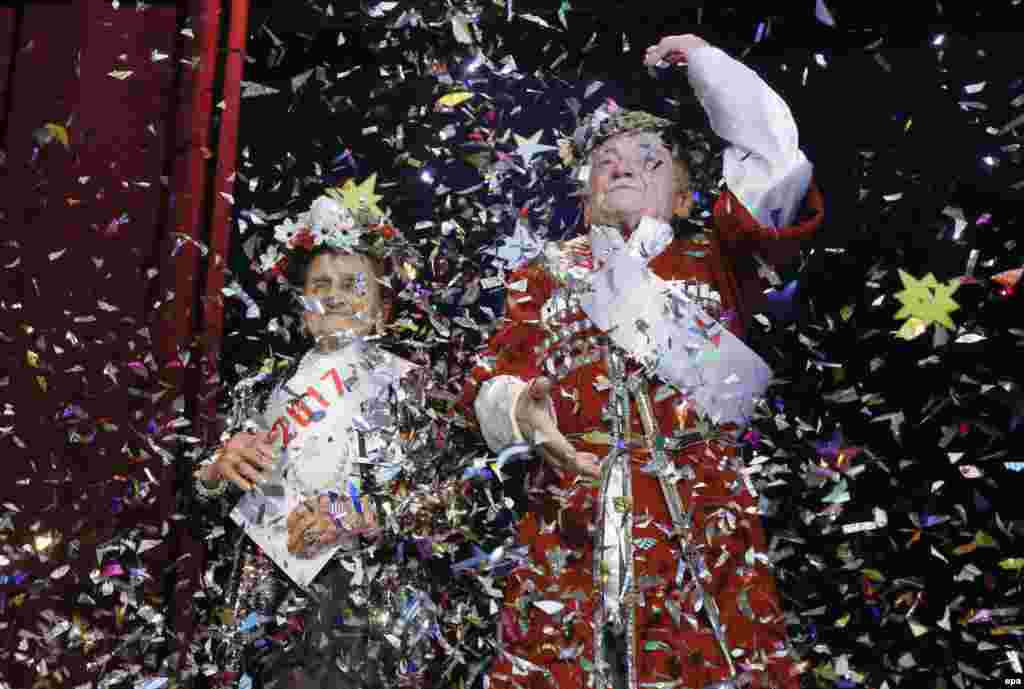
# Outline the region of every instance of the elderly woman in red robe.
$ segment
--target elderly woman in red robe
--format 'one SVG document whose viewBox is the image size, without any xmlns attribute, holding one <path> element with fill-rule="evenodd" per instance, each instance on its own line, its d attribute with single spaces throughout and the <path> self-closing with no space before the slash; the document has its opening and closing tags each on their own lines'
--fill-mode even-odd
<svg viewBox="0 0 1024 689">
<path fill-rule="evenodd" d="M 506 577 L 497 659 L 488 676 L 491 689 L 797 687 L 800 664 L 790 654 L 751 474 L 739 453 L 740 435 L 770 377 L 770 369 L 741 339 L 764 290 L 757 268 L 791 260 L 823 221 L 823 200 L 812 180 L 812 166 L 799 148 L 796 124 L 786 103 L 754 71 L 694 35 L 669 37 L 647 50 L 646 63 L 682 63 L 715 132 L 731 145 L 724 152 L 725 189 L 715 204 L 712 225 L 699 234 L 676 237 L 670 221 L 689 214 L 692 201 L 683 143 L 673 139 L 671 122 L 607 103 L 576 132 L 572 146 L 587 185 L 584 212 L 589 234 L 569 242 L 548 243 L 540 257 L 508 277 L 508 311 L 467 388 L 463 403 L 493 451 L 529 442 L 543 459 L 530 476 L 528 508 L 518 532 L 530 555 Z"/>
</svg>

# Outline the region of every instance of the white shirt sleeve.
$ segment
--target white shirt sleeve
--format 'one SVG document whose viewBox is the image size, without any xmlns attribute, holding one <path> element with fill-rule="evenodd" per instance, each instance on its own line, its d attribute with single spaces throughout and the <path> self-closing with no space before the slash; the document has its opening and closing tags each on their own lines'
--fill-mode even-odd
<svg viewBox="0 0 1024 689">
<path fill-rule="evenodd" d="M 498 453 L 508 446 L 526 442 L 515 419 L 514 410 L 519 397 L 529 386 L 528 382 L 522 380 L 517 377 L 508 375 L 498 375 L 482 383 L 474 404 L 474 410 L 486 443 L 493 452 Z"/>
<path fill-rule="evenodd" d="M 793 222 L 807 192 L 812 176 L 812 165 L 800 149 L 797 125 L 786 102 L 752 70 L 717 47 L 706 45 L 691 51 L 688 56 L 688 78 L 697 97 L 707 113 L 713 130 L 732 145 L 724 152 L 724 177 L 729 189 L 762 225 L 782 228 Z"/>
</svg>

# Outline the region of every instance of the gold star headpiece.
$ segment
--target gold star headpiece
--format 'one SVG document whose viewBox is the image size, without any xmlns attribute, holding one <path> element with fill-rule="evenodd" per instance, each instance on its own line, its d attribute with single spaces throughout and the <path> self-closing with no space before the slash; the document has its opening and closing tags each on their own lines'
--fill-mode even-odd
<svg viewBox="0 0 1024 689">
<path fill-rule="evenodd" d="M 341 187 L 328 188 L 313 202 L 309 210 L 298 215 L 295 219 L 289 218 L 275 226 L 273 238 L 260 258 L 260 271 L 283 275 L 288 261 L 288 255 L 297 250 L 311 251 L 321 246 L 344 252 L 368 254 L 378 259 L 390 254 L 397 240 L 401 239 L 400 232 L 386 221 L 386 214 L 378 204 L 384 198 L 376 192 L 376 173 L 360 183 L 348 179 Z"/>
</svg>

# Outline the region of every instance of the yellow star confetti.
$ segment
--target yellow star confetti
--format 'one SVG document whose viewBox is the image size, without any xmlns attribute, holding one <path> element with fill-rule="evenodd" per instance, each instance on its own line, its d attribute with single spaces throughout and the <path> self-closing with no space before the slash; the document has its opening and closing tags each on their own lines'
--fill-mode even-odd
<svg viewBox="0 0 1024 689">
<path fill-rule="evenodd" d="M 340 200 L 345 207 L 355 212 L 369 212 L 379 217 L 384 215 L 384 211 L 376 204 L 384 197 L 375 193 L 377 174 L 373 174 L 361 183 L 357 185 L 353 180 L 349 180 L 333 195 Z"/>
<path fill-rule="evenodd" d="M 548 151 L 557 151 L 557 147 L 541 144 L 539 143 L 544 133 L 544 130 L 539 130 L 529 137 L 524 137 L 517 134 L 513 134 L 515 142 L 517 146 L 517 153 L 523 157 L 525 163 L 529 165 L 535 155 Z"/>
<path fill-rule="evenodd" d="M 526 138 L 513 132 L 514 139 L 517 145 L 521 146 L 525 144 L 539 144 L 540 140 L 543 135 L 543 130 L 539 130 Z"/>
<path fill-rule="evenodd" d="M 912 339 L 921 333 L 930 324 L 937 323 L 951 329 L 956 326 L 948 315 L 959 309 L 959 305 L 951 297 L 959 286 L 959 282 L 955 280 L 945 284 L 939 282 L 931 272 L 920 281 L 901 269 L 898 274 L 905 288 L 893 295 L 903 305 L 894 317 L 898 319 L 909 319 L 900 330 L 898 334 L 905 339 Z"/>
</svg>

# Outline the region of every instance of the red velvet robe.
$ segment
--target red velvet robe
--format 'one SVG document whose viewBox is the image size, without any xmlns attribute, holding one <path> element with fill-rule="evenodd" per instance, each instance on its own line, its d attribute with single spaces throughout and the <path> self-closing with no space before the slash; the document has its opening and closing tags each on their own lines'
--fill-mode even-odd
<svg viewBox="0 0 1024 689">
<path fill-rule="evenodd" d="M 578 485 L 576 478 L 539 465 L 531 484 L 528 510 L 519 527 L 520 543 L 530 547 L 530 566 L 520 566 L 506 579 L 501 623 L 504 650 L 489 673 L 492 689 L 557 687 L 563 689 L 587 688 L 594 631 L 591 623 L 596 597 L 592 576 L 596 489 Z M 696 479 L 677 484 L 687 509 L 693 509 L 693 526 L 711 577 L 703 583 L 718 603 L 728 646 L 744 653 L 736 659 L 737 670 L 752 672 L 755 686 L 798 687 L 795 666 L 786 653 L 786 635 L 772 572 L 764 561 L 744 559 L 768 550 L 756 509 L 757 501 L 738 479 L 735 452 L 712 440 L 673 453 L 676 462 L 692 467 Z M 633 455 L 633 539 L 635 560 L 637 620 L 635 643 L 639 683 L 680 682 L 663 685 L 698 688 L 727 676 L 725 661 L 702 612 L 694 612 L 692 589 L 675 584 L 680 549 L 667 536 L 671 522 L 657 479 L 637 470 L 650 457 L 641 449 Z M 723 307 L 738 314 L 728 325 L 740 337 L 763 291 L 750 256 L 755 252 L 774 264 L 796 255 L 800 241 L 812 236 L 823 220 L 822 194 L 812 185 L 805 199 L 804 221 L 782 229 L 761 227 L 735 197 L 725 192 L 716 205 L 709 244 L 675 240 L 650 266 L 664 280 L 688 279 L 708 284 L 720 292 Z M 547 373 L 542 368 L 546 355 L 558 351 L 575 355 L 594 330 L 582 331 L 546 349 L 544 338 L 563 329 L 559 323 L 542 324 L 541 308 L 559 284 L 543 266 L 532 265 L 509 277 L 509 283 L 527 279 L 527 292 L 510 292 L 506 322 L 489 344 L 493 367 L 477 367 L 462 402 L 469 414 L 480 383 L 492 376 L 506 374 L 528 380 Z M 610 394 L 594 385 L 608 372 L 603 358 L 560 377 L 552 394 L 559 428 L 577 448 L 605 457 L 609 446 L 588 443 L 609 430 L 600 416 Z M 693 424 L 694 414 L 681 415 L 679 395 L 654 402 L 654 413 L 662 435 Z M 522 658 L 545 670 L 516 674 L 508 655 Z M 551 615 L 524 597 L 537 591 L 536 600 L 562 603 L 565 607 Z M 675 599 L 684 614 L 677 626 L 665 603 Z M 631 415 L 634 435 L 644 437 L 635 407 Z M 559 570 L 559 556 L 567 552 L 570 560 Z M 568 321 L 584 319 L 578 311 Z M 702 258 L 686 252 L 706 252 Z"/>
</svg>

